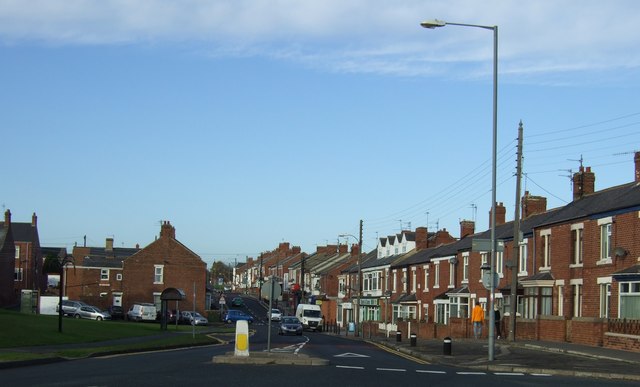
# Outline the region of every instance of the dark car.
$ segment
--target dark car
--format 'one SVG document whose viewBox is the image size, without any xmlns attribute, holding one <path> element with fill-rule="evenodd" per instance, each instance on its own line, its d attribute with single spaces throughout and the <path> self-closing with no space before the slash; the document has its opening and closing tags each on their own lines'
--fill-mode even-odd
<svg viewBox="0 0 640 387">
<path fill-rule="evenodd" d="M 109 307 L 108 311 L 111 316 L 113 320 L 120 319 L 124 319 L 125 314 L 123 308 L 120 306 L 113 306 L 113 305 Z"/>
<path fill-rule="evenodd" d="M 302 324 L 298 318 L 294 316 L 284 316 L 281 320 L 279 328 L 279 335 L 284 335 L 291 334 L 302 335 L 303 329 Z"/>
<path fill-rule="evenodd" d="M 231 302 L 231 306 L 235 306 L 242 307 L 244 306 L 244 302 L 242 298 L 240 297 L 235 297 Z"/>
<path fill-rule="evenodd" d="M 223 319 L 225 322 L 230 324 L 240 320 L 244 320 L 251 324 L 253 323 L 253 317 L 239 310 L 228 310 Z"/>
</svg>

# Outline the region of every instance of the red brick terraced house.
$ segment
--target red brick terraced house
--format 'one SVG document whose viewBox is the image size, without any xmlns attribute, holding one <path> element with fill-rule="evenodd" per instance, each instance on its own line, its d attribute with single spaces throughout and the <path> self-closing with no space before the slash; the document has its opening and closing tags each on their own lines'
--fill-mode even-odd
<svg viewBox="0 0 640 387">
<path fill-rule="evenodd" d="M 120 248 L 114 247 L 112 238 L 107 238 L 105 247 L 73 247 L 74 265 L 66 265 L 65 270 L 65 280 L 64 293 L 69 299 L 80 300 L 105 309 L 112 305 L 121 306 L 127 311 L 136 302 L 154 303 L 160 309 L 161 303 L 160 296 L 163 290 L 170 288 L 183 289 L 187 299 L 180 302 L 179 309 L 192 311 L 195 292 L 196 310 L 204 315 L 206 307 L 206 263 L 196 254 L 175 238 L 175 228 L 166 220 L 162 223 L 159 238 L 144 248 Z M 174 309 L 176 305 L 170 304 L 169 308 Z"/>
<path fill-rule="evenodd" d="M 207 271 L 206 263 L 196 254 L 176 239 L 175 228 L 167 221 L 162 223 L 159 238 L 123 261 L 123 301 L 125 309 L 137 302 L 145 302 L 154 303 L 159 308 L 161 303 L 160 296 L 163 291 L 168 288 L 182 289 L 186 296 L 185 300 L 181 301 L 178 310 L 193 310 L 195 305 L 195 310 L 204 315 L 208 308 L 206 291 Z M 175 308 L 172 301 L 168 308 Z"/>
<path fill-rule="evenodd" d="M 560 341 L 636 350 L 640 350 L 640 333 L 637 329 L 640 321 L 640 153 L 635 154 L 635 181 L 596 192 L 595 175 L 590 168 L 582 168 L 574 176 L 574 201 L 562 207 L 546 210 L 546 199 L 526 193 L 522 199 L 521 239 L 514 250 L 514 222 L 505 222 L 505 211 L 500 202 L 496 207 L 496 239 L 504 243 L 504 251 L 496 252 L 496 270 L 499 278 L 494 300 L 503 316 L 502 327 L 503 337 L 509 333 L 509 319 L 514 308 L 517 316 L 515 334 L 516 339 Z M 381 315 L 402 317 L 401 321 L 392 321 L 392 328 L 407 334 L 409 329 L 424 337 L 470 337 L 471 328 L 468 317 L 474 302 L 478 301 L 485 309 L 491 296 L 482 283 L 482 265 L 490 259 L 488 252 L 473 251 L 473 239 L 489 239 L 490 230 L 475 234 L 462 221 L 461 226 L 461 240 L 409 253 L 390 264 L 390 278 L 382 280 L 382 292 L 390 292 L 393 309 Z M 517 276 L 517 299 L 515 307 L 510 302 L 512 272 Z M 382 330 L 383 323 L 378 323 L 378 329 Z"/>
</svg>

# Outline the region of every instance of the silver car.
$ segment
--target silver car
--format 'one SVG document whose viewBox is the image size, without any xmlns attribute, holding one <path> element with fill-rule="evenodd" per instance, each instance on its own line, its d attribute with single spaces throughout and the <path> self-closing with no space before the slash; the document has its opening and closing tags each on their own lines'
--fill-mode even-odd
<svg viewBox="0 0 640 387">
<path fill-rule="evenodd" d="M 111 316 L 108 312 L 100 309 L 94 306 L 84 305 L 77 308 L 73 316 L 76 318 L 92 319 L 100 321 L 103 320 L 110 320 Z"/>
</svg>

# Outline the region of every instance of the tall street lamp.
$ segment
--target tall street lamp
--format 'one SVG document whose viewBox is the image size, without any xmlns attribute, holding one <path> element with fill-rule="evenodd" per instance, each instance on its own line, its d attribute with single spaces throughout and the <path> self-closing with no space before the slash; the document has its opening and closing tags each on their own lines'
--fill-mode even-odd
<svg viewBox="0 0 640 387">
<path fill-rule="evenodd" d="M 488 360 L 493 362 L 494 358 L 495 330 L 494 299 L 495 285 L 493 281 L 495 271 L 496 237 L 495 233 L 496 223 L 496 186 L 497 144 L 497 99 L 498 37 L 498 26 L 489 26 L 472 24 L 454 23 L 447 22 L 435 19 L 420 23 L 422 27 L 432 29 L 449 25 L 487 29 L 493 31 L 494 38 L 493 61 L 493 129 L 492 152 L 492 196 L 490 224 L 491 232 L 491 250 L 490 269 L 491 287 L 489 305 L 489 333 Z"/>
<path fill-rule="evenodd" d="M 351 234 L 340 234 L 339 237 L 344 238 L 352 237 L 357 241 L 359 246 L 357 264 L 357 281 L 356 279 L 357 286 L 356 303 L 357 307 L 355 310 L 355 336 L 359 336 L 359 319 L 360 307 L 361 285 L 361 268 L 362 246 L 362 238 L 358 238 Z"/>
</svg>

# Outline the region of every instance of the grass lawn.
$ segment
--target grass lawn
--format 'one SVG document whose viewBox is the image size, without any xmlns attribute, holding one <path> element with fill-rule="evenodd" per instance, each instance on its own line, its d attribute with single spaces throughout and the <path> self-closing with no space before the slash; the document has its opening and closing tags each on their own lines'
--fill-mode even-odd
<svg viewBox="0 0 640 387">
<path fill-rule="evenodd" d="M 163 348 L 217 342 L 204 333 L 210 333 L 213 327 L 195 327 L 195 337 L 191 336 L 192 329 L 191 325 L 181 326 L 169 325 L 167 331 L 161 331 L 159 323 L 136 323 L 120 321 L 103 321 L 85 320 L 62 317 L 62 334 L 58 330 L 58 316 L 25 314 L 11 311 L 0 310 L 0 321 L 2 325 L 2 334 L 0 334 L 0 361 L 10 361 L 61 356 L 66 357 L 81 357 L 98 352 L 124 351 L 128 350 L 150 348 Z M 83 348 L 43 351 L 17 352 L 13 348 L 23 347 L 46 346 L 65 344 L 78 344 L 80 343 L 95 343 L 95 346 L 85 344 Z M 103 341 L 153 335 L 159 336 L 141 343 L 110 345 L 106 347 Z M 215 329 L 221 333 L 228 332 L 229 328 Z M 180 335 L 164 334 L 168 332 L 184 332 Z"/>
</svg>

